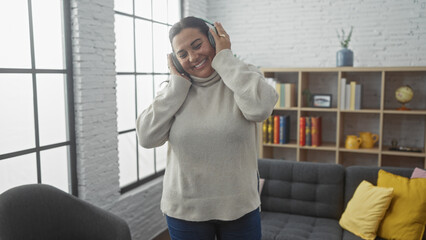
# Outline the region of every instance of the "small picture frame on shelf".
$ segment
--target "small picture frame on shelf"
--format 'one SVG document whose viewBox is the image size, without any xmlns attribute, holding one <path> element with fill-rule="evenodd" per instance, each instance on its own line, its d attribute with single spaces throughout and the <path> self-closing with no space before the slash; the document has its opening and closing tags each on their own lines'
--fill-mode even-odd
<svg viewBox="0 0 426 240">
<path fill-rule="evenodd" d="M 331 108 L 332 99 L 332 95 L 330 94 L 313 94 L 311 100 L 312 98 L 312 107 L 319 108 Z"/>
</svg>

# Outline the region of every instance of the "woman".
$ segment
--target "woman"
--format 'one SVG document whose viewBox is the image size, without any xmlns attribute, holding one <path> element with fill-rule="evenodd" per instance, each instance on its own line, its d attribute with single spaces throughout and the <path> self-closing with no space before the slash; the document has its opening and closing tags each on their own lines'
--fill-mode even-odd
<svg viewBox="0 0 426 240">
<path fill-rule="evenodd" d="M 149 107 L 137 118 L 137 131 L 140 144 L 145 148 L 159 147 L 168 140 L 167 165 L 163 182 L 163 193 L 161 203 L 161 209 L 165 215 L 172 239 L 207 239 L 232 239 L 257 240 L 261 238 L 260 226 L 257 159 L 257 122 L 262 122 L 271 114 L 278 97 L 274 89 L 265 82 L 263 77 L 256 67 L 248 65 L 234 57 L 230 48 L 231 44 L 229 36 L 220 23 L 214 23 L 217 33 L 202 20 L 194 17 L 187 17 L 174 25 L 170 30 L 169 37 L 176 59 L 186 73 L 179 73 L 173 63 L 171 54 L 168 57 L 171 76 L 169 83 L 157 96 Z M 215 49 L 208 38 L 209 31 L 214 39 Z"/>
</svg>

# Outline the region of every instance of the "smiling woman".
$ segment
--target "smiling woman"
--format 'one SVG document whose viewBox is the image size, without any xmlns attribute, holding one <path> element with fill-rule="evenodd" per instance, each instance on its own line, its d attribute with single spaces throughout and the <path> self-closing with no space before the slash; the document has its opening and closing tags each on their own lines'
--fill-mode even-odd
<svg viewBox="0 0 426 240">
<path fill-rule="evenodd" d="M 161 209 L 166 216 L 171 239 L 212 239 L 216 238 L 224 240 L 259 240 L 261 236 L 260 225 L 256 141 L 257 125 L 270 115 L 279 96 L 265 80 L 256 67 L 245 63 L 234 57 L 229 36 L 220 23 L 214 23 L 215 30 L 207 26 L 204 20 L 193 17 L 187 17 L 174 24 L 169 33 L 169 37 L 174 53 L 168 55 L 170 74 L 168 84 L 154 99 L 153 103 L 139 115 L 136 126 L 139 142 L 144 148 L 158 147 L 168 143 L 167 162 L 163 185 Z"/>
</svg>

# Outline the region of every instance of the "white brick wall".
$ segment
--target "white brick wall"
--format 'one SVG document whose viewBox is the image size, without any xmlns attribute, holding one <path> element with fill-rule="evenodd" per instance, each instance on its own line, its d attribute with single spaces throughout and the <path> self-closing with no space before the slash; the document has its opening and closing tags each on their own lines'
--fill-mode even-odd
<svg viewBox="0 0 426 240">
<path fill-rule="evenodd" d="M 189 16 L 194 16 L 204 18 L 206 18 L 207 14 L 207 6 L 208 0 L 184 0 L 183 6 L 184 14 L 183 12 L 184 17 Z"/>
<path fill-rule="evenodd" d="M 291 1 L 277 0 L 251 1 L 235 0 L 209 0 L 207 10 L 209 19 L 216 21 L 221 21 L 231 37 L 233 50 L 245 60 L 259 66 L 270 67 L 332 67 L 336 65 L 335 54 L 340 48 L 335 31 L 342 28 L 349 30 L 352 24 L 354 28 L 353 37 L 349 46 L 354 52 L 354 66 L 426 66 L 426 0 L 375 0 L 371 1 L 359 0 L 295 0 Z"/>
<path fill-rule="evenodd" d="M 104 208 L 108 208 L 119 198 L 117 136 L 116 94 L 114 47 L 115 38 L 113 29 L 114 17 L 112 9 L 114 0 L 103 1 L 71 0 L 72 38 L 74 78 L 77 155 L 78 189 L 80 198 L 84 199 Z"/>
<path fill-rule="evenodd" d="M 98 206 L 111 211 L 126 220 L 130 226 L 133 239 L 138 240 L 147 240 L 166 228 L 165 220 L 160 210 L 159 204 L 161 195 L 162 185 L 161 178 L 143 187 L 122 196 L 119 192 L 118 140 L 117 123 L 116 81 L 115 60 L 114 5 L 114 0 L 71 0 L 71 9 L 74 84 L 77 152 L 77 168 L 79 197 Z"/>
</svg>

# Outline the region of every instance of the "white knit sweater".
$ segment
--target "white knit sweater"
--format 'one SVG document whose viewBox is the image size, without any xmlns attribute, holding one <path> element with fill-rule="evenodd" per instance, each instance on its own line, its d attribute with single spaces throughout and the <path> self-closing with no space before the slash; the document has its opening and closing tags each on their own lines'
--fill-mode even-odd
<svg viewBox="0 0 426 240">
<path fill-rule="evenodd" d="M 171 217 L 190 221 L 225 220 L 234 220 L 259 207 L 257 159 L 257 122 L 261 122 L 271 114 L 278 97 L 276 90 L 266 83 L 261 73 L 253 66 L 248 65 L 234 57 L 230 49 L 220 51 L 215 57 L 211 65 L 217 71 L 207 78 L 192 77 L 192 82 L 172 74 L 169 84 L 157 96 L 149 107 L 137 119 L 137 131 L 140 145 L 147 148 L 160 146 L 168 140 L 167 164 L 163 184 L 163 191 L 161 206 L 163 213 Z"/>
</svg>

